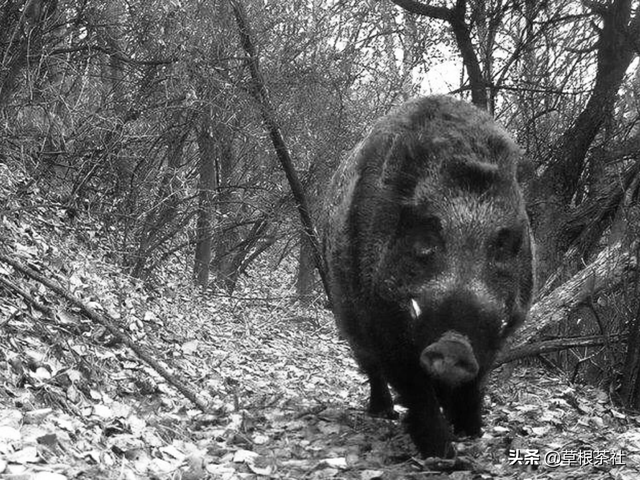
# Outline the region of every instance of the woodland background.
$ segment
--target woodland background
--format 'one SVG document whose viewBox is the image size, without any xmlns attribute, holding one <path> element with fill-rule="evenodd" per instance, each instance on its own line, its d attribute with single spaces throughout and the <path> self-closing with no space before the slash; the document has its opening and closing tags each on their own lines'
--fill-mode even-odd
<svg viewBox="0 0 640 480">
<path fill-rule="evenodd" d="M 315 269 L 317 250 L 313 227 L 327 182 L 342 157 L 360 140 L 375 119 L 402 101 L 420 94 L 449 93 L 487 109 L 512 133 L 526 153 L 530 166 L 523 172 L 528 208 L 538 246 L 538 297 L 530 319 L 501 361 L 534 357 L 548 369 L 603 389 L 617 406 L 631 412 L 640 408 L 640 296 L 637 272 L 640 170 L 640 2 L 625 0 L 466 0 L 421 2 L 410 0 L 201 1 L 197 0 L 119 1 L 1 0 L 0 11 L 0 151 L 5 205 L 0 205 L 0 250 L 5 260 L 21 259 L 45 274 L 51 269 L 64 273 L 69 291 L 83 290 L 68 263 L 72 253 L 51 252 L 35 237 L 50 228 L 100 253 L 102 261 L 118 267 L 137 287 L 160 301 L 191 293 L 194 302 L 227 303 L 256 291 L 269 297 L 283 284 L 294 287 L 285 302 L 310 312 L 324 309 L 323 286 Z M 21 315 L 10 303 L 16 291 L 3 281 L 0 298 L 5 297 L 3 328 Z M 192 331 L 214 320 L 204 314 Z M 17 268 L 0 271 L 8 282 Z M 132 324 L 122 315 L 120 322 L 131 334 Z M 130 290 L 116 294 L 122 303 Z"/>
</svg>

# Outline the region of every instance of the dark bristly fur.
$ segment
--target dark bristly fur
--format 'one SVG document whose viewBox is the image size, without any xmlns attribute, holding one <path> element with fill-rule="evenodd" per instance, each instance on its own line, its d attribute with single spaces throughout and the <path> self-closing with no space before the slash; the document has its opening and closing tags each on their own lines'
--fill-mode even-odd
<svg viewBox="0 0 640 480">
<path fill-rule="evenodd" d="M 378 121 L 364 140 L 345 159 L 334 176 L 326 198 L 324 219 L 321 224 L 323 248 L 336 320 L 342 334 L 349 341 L 358 364 L 369 377 L 371 389 L 369 409 L 372 414 L 394 416 L 390 383 L 408 408 L 406 421 L 410 435 L 421 453 L 428 456 L 451 456 L 453 432 L 479 434 L 484 380 L 503 341 L 523 321 L 530 306 L 533 284 L 533 258 L 528 219 L 515 173 L 522 154 L 511 138 L 488 114 L 468 104 L 442 95 L 411 100 Z"/>
</svg>

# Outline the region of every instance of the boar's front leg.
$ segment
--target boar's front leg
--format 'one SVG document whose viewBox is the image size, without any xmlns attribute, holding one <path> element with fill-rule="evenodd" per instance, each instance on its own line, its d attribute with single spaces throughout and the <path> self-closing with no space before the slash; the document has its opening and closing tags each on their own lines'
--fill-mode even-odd
<svg viewBox="0 0 640 480">
<path fill-rule="evenodd" d="M 441 409 L 432 384 L 429 378 L 425 375 L 417 375 L 421 377 L 411 386 L 397 386 L 404 404 L 408 409 L 406 422 L 409 434 L 422 455 L 426 457 L 437 457 L 448 458 L 453 457 L 455 452 L 451 443 L 452 437 L 451 428 Z"/>
<path fill-rule="evenodd" d="M 348 337 L 357 363 L 368 378 L 370 386 L 370 396 L 368 408 L 368 413 L 372 416 L 392 419 L 398 418 L 398 414 L 394 410 L 394 403 L 386 380 L 382 372 L 379 360 L 374 353 L 374 347 L 363 341 L 364 335 L 360 332 L 353 328 L 355 324 L 352 317 L 346 317 L 353 321 L 343 323 L 342 325 Z M 357 339 L 360 341 L 353 341 Z"/>
<path fill-rule="evenodd" d="M 387 382 L 382 375 L 379 370 L 374 369 L 370 369 L 365 371 L 368 375 L 370 386 L 370 398 L 368 410 L 369 414 L 373 416 L 391 419 L 395 419 L 399 416 L 394 410 L 394 406 L 393 401 Z"/>
<path fill-rule="evenodd" d="M 392 419 L 399 417 L 394 410 L 393 400 L 387 382 L 382 373 L 382 371 L 375 356 L 370 354 L 368 350 L 354 347 L 353 349 L 357 361 L 363 372 L 368 376 L 370 387 L 370 398 L 368 408 L 368 413 L 373 416 Z"/>
<path fill-rule="evenodd" d="M 473 436 L 478 436 L 481 434 L 483 393 L 480 385 L 481 381 L 476 381 L 465 384 L 453 390 L 450 397 L 450 408 L 448 409 L 450 416 L 450 420 L 453 425 L 455 434 L 463 434 Z"/>
</svg>

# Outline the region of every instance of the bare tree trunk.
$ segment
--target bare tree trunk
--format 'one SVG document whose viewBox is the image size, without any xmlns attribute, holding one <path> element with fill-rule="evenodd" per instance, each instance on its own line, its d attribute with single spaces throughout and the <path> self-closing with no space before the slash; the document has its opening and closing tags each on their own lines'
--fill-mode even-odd
<svg viewBox="0 0 640 480">
<path fill-rule="evenodd" d="M 232 0 L 232 5 L 242 46 L 247 56 L 247 62 L 252 80 L 251 90 L 254 97 L 259 104 L 263 121 L 272 141 L 275 150 L 289 184 L 299 212 L 304 231 L 312 245 L 314 261 L 323 283 L 326 294 L 329 296 L 328 282 L 320 251 L 319 243 L 315 231 L 303 187 L 295 170 L 291 156 L 280 130 L 275 114 L 259 65 L 258 57 L 251 36 L 245 9 L 240 0 Z"/>
<path fill-rule="evenodd" d="M 313 290 L 314 281 L 313 270 L 313 255 L 311 250 L 311 246 L 304 233 L 301 233 L 300 238 L 300 243 L 298 259 L 298 269 L 296 281 L 296 292 L 300 301 L 304 304 L 309 303 L 311 294 Z"/>
<path fill-rule="evenodd" d="M 226 218 L 225 223 L 219 222 L 220 226 L 215 235 L 213 249 L 213 258 L 211 264 L 211 269 L 230 294 L 235 287 L 237 277 L 236 273 L 237 265 L 235 258 L 239 252 L 235 252 L 234 248 L 240 241 L 240 233 L 236 224 L 242 221 L 242 211 L 238 208 L 239 202 L 234 202 L 234 194 L 231 189 L 234 165 L 233 141 L 231 131 L 224 123 L 219 123 L 216 128 L 217 162 L 217 186 L 216 209 L 221 218 Z"/>
<path fill-rule="evenodd" d="M 196 284 L 204 287 L 208 286 L 210 269 L 215 202 L 215 196 L 217 189 L 216 162 L 216 139 L 212 138 L 210 111 L 205 110 L 197 138 L 199 153 L 198 169 L 199 173 L 198 196 L 199 204 L 196 231 L 196 244 L 194 264 L 194 273 Z"/>
<path fill-rule="evenodd" d="M 484 109 L 488 109 L 487 80 L 483 74 L 479 60 L 475 50 L 471 36 L 471 27 L 466 23 L 467 5 L 466 0 L 457 0 L 452 8 L 428 5 L 414 0 L 392 0 L 395 4 L 412 13 L 446 21 L 450 26 L 468 76 L 473 104 Z"/>
<path fill-rule="evenodd" d="M 138 235 L 138 245 L 133 258 L 134 262 L 131 275 L 140 278 L 145 277 L 147 264 L 150 255 L 158 245 L 164 229 L 175 219 L 181 199 L 172 193 L 179 190 L 176 185 L 176 172 L 178 171 L 186 138 L 187 132 L 179 131 L 177 132 L 168 132 L 166 160 L 166 165 L 157 191 L 155 195 L 156 200 L 151 206 L 144 219 L 141 230 Z"/>
</svg>

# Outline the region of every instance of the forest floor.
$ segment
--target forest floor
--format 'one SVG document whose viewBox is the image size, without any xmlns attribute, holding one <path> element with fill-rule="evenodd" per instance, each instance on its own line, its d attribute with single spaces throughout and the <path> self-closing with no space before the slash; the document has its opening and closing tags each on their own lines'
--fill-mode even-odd
<svg viewBox="0 0 640 480">
<path fill-rule="evenodd" d="M 640 416 L 618 410 L 602 390 L 570 383 L 535 366 L 519 366 L 494 372 L 486 399 L 484 436 L 455 443 L 461 461 L 449 463 L 421 459 L 398 421 L 370 418 L 364 411 L 368 388 L 349 354 L 348 346 L 338 338 L 330 313 L 317 302 L 304 307 L 294 300 L 292 263 L 263 261 L 241 283 L 233 296 L 199 290 L 171 279 L 190 276 L 187 262 L 162 271 L 153 288 L 127 276 L 110 260 L 115 247 L 106 244 L 99 225 L 85 214 L 70 222 L 65 209 L 51 203 L 30 183 L 0 164 L 0 241 L 0 254 L 29 266 L 99 312 L 110 315 L 135 342 L 177 378 L 188 384 L 209 407 L 206 415 L 107 330 L 41 284 L 0 261 L 0 479 L 27 480 L 100 479 L 360 479 L 606 479 L 629 480 L 640 478 Z M 22 288 L 30 300 L 18 295 L 11 284 Z M 50 315 L 37 309 L 35 301 L 51 309 Z"/>
</svg>

